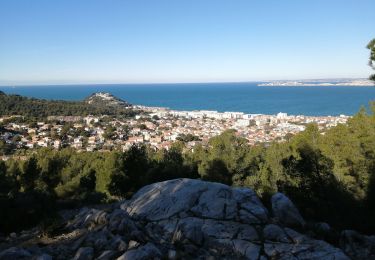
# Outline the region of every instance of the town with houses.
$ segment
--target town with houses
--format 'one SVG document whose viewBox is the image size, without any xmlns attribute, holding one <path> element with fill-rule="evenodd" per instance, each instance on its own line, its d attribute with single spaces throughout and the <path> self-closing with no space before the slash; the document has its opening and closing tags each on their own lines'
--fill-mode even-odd
<svg viewBox="0 0 375 260">
<path fill-rule="evenodd" d="M 349 117 L 344 115 L 336 116 L 317 116 L 289 115 L 285 113 L 279 113 L 275 115 L 253 114 L 247 114 L 240 112 L 195 111 L 177 111 L 166 108 L 156 107 L 135 106 L 131 108 L 139 112 L 135 117 L 122 119 L 106 116 L 50 116 L 47 120 L 30 124 L 13 122 L 7 117 L 1 117 L 0 122 L 3 130 L 0 134 L 0 140 L 16 149 L 31 149 L 41 147 L 50 147 L 56 149 L 67 147 L 72 147 L 80 151 L 97 151 L 120 150 L 125 151 L 135 144 L 145 144 L 156 150 L 163 149 L 169 149 L 174 142 L 179 140 L 185 142 L 186 149 L 193 149 L 196 144 L 207 145 L 209 139 L 231 129 L 235 130 L 237 135 L 246 139 L 250 145 L 255 145 L 260 143 L 281 142 L 286 140 L 297 133 L 303 131 L 307 123 L 316 123 L 321 131 L 337 125 L 346 123 Z"/>
<path fill-rule="evenodd" d="M 257 85 L 260 86 L 267 86 L 271 87 L 278 86 L 283 87 L 283 86 L 287 87 L 291 87 L 291 86 L 295 87 L 318 86 L 326 86 L 324 87 L 336 86 L 345 87 L 350 86 L 363 87 L 374 86 L 374 82 L 370 80 L 362 78 L 363 79 L 343 79 L 315 80 L 303 80 L 295 81 L 289 80 L 279 81 L 279 80 L 268 82 L 264 82 Z"/>
</svg>

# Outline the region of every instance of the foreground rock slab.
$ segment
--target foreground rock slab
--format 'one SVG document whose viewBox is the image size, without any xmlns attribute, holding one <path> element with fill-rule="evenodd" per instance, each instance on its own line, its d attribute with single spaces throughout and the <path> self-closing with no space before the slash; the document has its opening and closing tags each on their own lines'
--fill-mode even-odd
<svg viewBox="0 0 375 260">
<path fill-rule="evenodd" d="M 49 255 L 56 259 L 220 259 L 350 259 L 342 250 L 323 241 L 314 239 L 291 228 L 293 227 L 303 228 L 305 222 L 293 204 L 285 195 L 278 193 L 272 199 L 272 209 L 271 214 L 251 189 L 230 187 L 222 184 L 188 179 L 177 179 L 148 185 L 139 190 L 132 199 L 119 204 L 114 204 L 102 209 L 92 209 L 84 208 L 65 223 L 62 233 L 50 239 L 50 243 L 27 243 L 9 248 L 0 253 L 0 259 L 10 256 L 15 259 L 29 258 L 44 254 Z"/>
</svg>

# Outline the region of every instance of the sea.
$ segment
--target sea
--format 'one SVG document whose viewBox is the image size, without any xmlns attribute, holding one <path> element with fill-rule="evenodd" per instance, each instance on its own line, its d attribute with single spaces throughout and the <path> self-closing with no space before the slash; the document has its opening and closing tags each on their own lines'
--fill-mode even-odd
<svg viewBox="0 0 375 260">
<path fill-rule="evenodd" d="M 133 104 L 148 106 L 166 107 L 175 110 L 207 110 L 241 112 L 252 114 L 275 114 L 282 112 L 292 115 L 324 116 L 353 115 L 358 112 L 362 105 L 368 109 L 370 101 L 375 101 L 375 87 L 333 86 L 258 86 L 258 81 L 248 83 L 197 83 L 175 84 L 105 84 L 83 85 L 13 86 L 1 86 L 0 90 L 8 94 L 17 94 L 30 97 L 57 100 L 81 100 L 95 92 L 108 92 Z"/>
</svg>

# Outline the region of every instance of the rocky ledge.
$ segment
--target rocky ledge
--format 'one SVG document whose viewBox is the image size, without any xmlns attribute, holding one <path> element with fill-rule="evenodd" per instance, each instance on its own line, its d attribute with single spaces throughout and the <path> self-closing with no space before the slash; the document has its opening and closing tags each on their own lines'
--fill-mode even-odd
<svg viewBox="0 0 375 260">
<path fill-rule="evenodd" d="M 285 195 L 278 193 L 272 197 L 270 211 L 263 205 L 253 190 L 245 188 L 234 188 L 221 184 L 188 179 L 176 179 L 146 186 L 137 192 L 132 199 L 111 205 L 104 209 L 84 208 L 66 219 L 58 234 L 51 238 L 42 237 L 37 230 L 24 232 L 18 235 L 13 234 L 2 242 L 0 259 L 117 259 L 121 260 L 130 259 L 352 259 L 374 259 L 375 236 L 362 236 L 354 231 L 343 231 L 340 246 L 336 247 L 324 241 L 303 233 L 306 225 L 298 210 Z M 330 229 L 328 224 L 320 223 L 318 227 L 322 230 Z"/>
</svg>

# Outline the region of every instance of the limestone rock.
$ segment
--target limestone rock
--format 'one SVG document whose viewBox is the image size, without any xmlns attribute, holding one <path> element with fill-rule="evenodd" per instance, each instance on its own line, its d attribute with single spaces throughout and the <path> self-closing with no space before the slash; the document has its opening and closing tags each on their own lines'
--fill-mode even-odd
<svg viewBox="0 0 375 260">
<path fill-rule="evenodd" d="M 93 259 L 94 253 L 94 252 L 93 248 L 89 247 L 81 247 L 76 253 L 73 259 L 74 260 L 89 260 Z"/>
<path fill-rule="evenodd" d="M 38 256 L 34 259 L 37 260 L 52 260 L 52 257 L 50 255 L 46 254 L 43 254 Z"/>
<path fill-rule="evenodd" d="M 236 189 L 223 184 L 206 182 L 198 180 L 184 179 L 178 179 L 152 184 L 147 186 L 138 191 L 127 205 L 126 210 L 131 217 L 151 221 L 156 221 L 165 220 L 175 216 L 183 214 L 185 216 L 191 215 L 202 218 L 207 218 L 221 220 L 241 220 L 246 223 L 265 223 L 268 219 L 267 210 L 262 204 L 252 190 L 248 189 Z"/>
<path fill-rule="evenodd" d="M 140 246 L 140 243 L 136 241 L 132 240 L 130 242 L 129 240 L 128 247 L 129 250 L 136 248 Z"/>
<path fill-rule="evenodd" d="M 106 212 L 102 210 L 94 209 L 82 208 L 78 214 L 71 220 L 67 222 L 66 228 L 72 230 L 82 228 L 93 228 L 99 225 L 102 225 L 107 224 L 107 212 Z"/>
<path fill-rule="evenodd" d="M 247 259 L 258 259 L 260 252 L 261 247 L 260 246 L 246 241 L 240 240 L 234 240 L 233 243 L 234 248 L 234 252 L 243 257 Z"/>
<path fill-rule="evenodd" d="M 263 230 L 263 236 L 265 239 L 265 240 L 278 242 L 289 243 L 291 242 L 286 232 L 280 227 L 274 224 L 270 224 L 266 226 L 265 226 Z"/>
<path fill-rule="evenodd" d="M 324 222 L 317 222 L 319 223 L 315 223 L 314 228 L 316 232 L 325 234 L 326 233 L 330 232 L 331 230 L 331 228 L 329 224 Z"/>
<path fill-rule="evenodd" d="M 12 247 L 8 249 L 1 252 L 0 253 L 0 260 L 17 259 L 28 259 L 31 257 L 31 253 L 25 250 L 25 249 L 14 247 Z"/>
<path fill-rule="evenodd" d="M 298 210 L 293 203 L 288 197 L 281 193 L 276 193 L 271 197 L 272 209 L 273 215 L 276 217 L 278 222 L 286 226 L 291 227 L 303 227 L 305 224 L 305 222 Z"/>
<path fill-rule="evenodd" d="M 173 260 L 177 259 L 177 252 L 174 250 L 169 250 L 168 253 L 168 260 Z"/>
<path fill-rule="evenodd" d="M 345 255 L 342 251 L 334 247 L 323 241 L 316 240 L 312 240 L 301 244 L 293 244 L 272 242 L 264 244 L 264 250 L 267 256 L 273 259 L 324 259 L 349 260 L 350 258 Z"/>
<path fill-rule="evenodd" d="M 11 247 L 0 253 L 0 259 L 35 259 L 44 254 L 50 255 L 55 259 L 97 259 L 101 260 L 118 258 L 119 260 L 134 259 L 282 259 L 349 259 L 343 251 L 321 240 L 314 239 L 305 234 L 296 231 L 291 227 L 302 227 L 305 223 L 298 211 L 290 200 L 280 192 L 272 197 L 272 211 L 277 221 L 269 217 L 269 213 L 253 190 L 245 188 L 234 188 L 223 184 L 187 179 L 177 179 L 148 185 L 142 188 L 130 200 L 105 206 L 101 205 L 96 208 L 84 208 L 66 215 L 61 233 L 52 239 L 52 243 L 41 247 L 37 244 L 23 248 Z M 355 259 L 371 259 L 373 252 L 374 238 L 347 231 L 343 233 L 341 244 L 347 254 Z M 326 231 L 326 224 L 321 227 Z"/>
<path fill-rule="evenodd" d="M 151 243 L 148 243 L 145 245 L 137 248 L 126 252 L 116 260 L 144 260 L 157 258 L 162 256 L 161 252 L 159 250 L 155 245 Z"/>
<path fill-rule="evenodd" d="M 375 259 L 375 236 L 366 236 L 352 230 L 345 230 L 341 233 L 340 244 L 346 254 L 355 259 Z"/>
<path fill-rule="evenodd" d="M 104 251 L 103 251 L 98 258 L 95 259 L 97 260 L 109 260 L 114 259 L 117 253 L 116 251 L 108 250 Z"/>
</svg>

